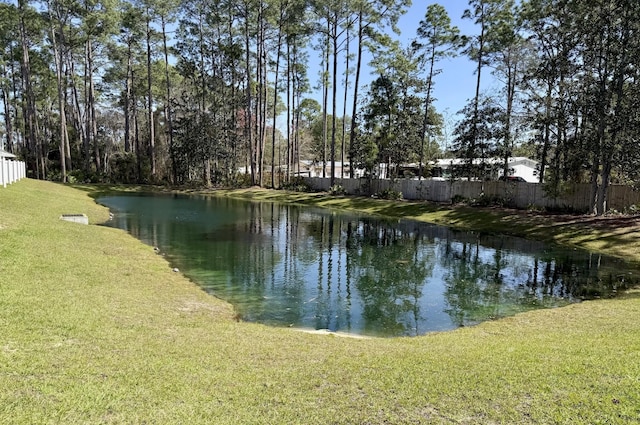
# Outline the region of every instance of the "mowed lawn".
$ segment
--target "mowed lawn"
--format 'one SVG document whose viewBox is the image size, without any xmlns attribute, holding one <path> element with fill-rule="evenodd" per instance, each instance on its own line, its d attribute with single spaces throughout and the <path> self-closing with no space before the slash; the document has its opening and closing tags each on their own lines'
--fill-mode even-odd
<svg viewBox="0 0 640 425">
<path fill-rule="evenodd" d="M 108 212 L 89 197 L 90 187 L 84 191 L 48 182 L 24 180 L 0 190 L 0 424 L 430 424 L 519 424 L 640 423 L 640 295 L 634 291 L 618 299 L 586 302 L 557 309 L 535 311 L 467 328 L 414 338 L 362 339 L 304 333 L 235 321 L 233 307 L 205 293 L 177 272 L 152 249 L 122 231 L 95 225 L 108 219 Z M 638 247 L 639 229 L 596 228 L 572 224 L 551 232 L 549 223 L 535 219 L 512 224 L 512 232 L 584 246 L 598 246 L 608 252 L 640 259 Z M 505 228 L 506 215 L 480 220 L 473 212 L 435 208 L 426 213 L 413 205 L 413 216 L 463 227 L 490 220 Z M 397 205 L 314 197 L 312 202 L 408 216 L 410 204 Z M 91 226 L 58 220 L 64 213 L 87 213 Z M 255 197 L 249 191 L 225 195 Z M 294 201 L 297 195 L 277 193 Z"/>
</svg>

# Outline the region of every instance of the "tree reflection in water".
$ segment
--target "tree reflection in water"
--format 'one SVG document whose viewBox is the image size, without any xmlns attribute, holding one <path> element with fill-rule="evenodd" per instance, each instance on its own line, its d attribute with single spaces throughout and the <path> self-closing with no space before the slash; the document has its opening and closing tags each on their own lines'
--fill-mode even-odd
<svg viewBox="0 0 640 425">
<path fill-rule="evenodd" d="M 207 291 L 232 303 L 243 319 L 281 326 L 292 326 L 386 336 L 415 335 L 469 325 L 536 308 L 559 306 L 584 299 L 609 296 L 638 283 L 638 272 L 618 260 L 574 250 L 566 250 L 522 239 L 457 231 L 424 223 L 342 214 L 319 209 L 203 197 L 161 196 L 119 196 L 102 198 L 101 202 L 117 212 L 112 225 L 125 229 L 140 239 L 159 248 L 173 264 Z"/>
</svg>

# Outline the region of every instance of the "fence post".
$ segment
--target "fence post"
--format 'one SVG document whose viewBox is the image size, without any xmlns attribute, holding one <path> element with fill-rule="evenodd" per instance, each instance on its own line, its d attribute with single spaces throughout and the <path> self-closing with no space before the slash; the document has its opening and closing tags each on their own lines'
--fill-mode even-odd
<svg viewBox="0 0 640 425">
<path fill-rule="evenodd" d="M 7 184 L 8 176 L 6 160 L 4 157 L 0 157 L 0 185 L 1 183 L 4 188 L 6 188 Z"/>
</svg>

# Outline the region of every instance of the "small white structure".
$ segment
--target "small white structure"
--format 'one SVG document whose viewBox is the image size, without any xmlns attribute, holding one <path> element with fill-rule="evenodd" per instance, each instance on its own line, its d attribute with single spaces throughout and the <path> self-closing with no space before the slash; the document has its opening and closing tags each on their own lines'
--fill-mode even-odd
<svg viewBox="0 0 640 425">
<path fill-rule="evenodd" d="M 62 220 L 76 223 L 88 225 L 89 223 L 88 217 L 84 214 L 64 214 L 59 218 Z"/>
<path fill-rule="evenodd" d="M 16 156 L 3 150 L 0 150 L 0 186 L 4 187 L 25 177 L 26 177 L 26 167 L 24 162 L 16 160 Z"/>
</svg>

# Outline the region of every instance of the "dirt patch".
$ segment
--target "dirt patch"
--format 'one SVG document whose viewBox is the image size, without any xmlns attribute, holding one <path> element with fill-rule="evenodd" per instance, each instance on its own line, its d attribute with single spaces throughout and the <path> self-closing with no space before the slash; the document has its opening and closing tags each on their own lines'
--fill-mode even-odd
<svg viewBox="0 0 640 425">
<path fill-rule="evenodd" d="M 182 305 L 177 308 L 180 312 L 189 314 L 202 313 L 209 313 L 217 316 L 221 315 L 226 316 L 230 316 L 231 312 L 229 308 L 225 305 L 215 305 L 215 304 L 196 301 L 185 301 Z"/>
</svg>

